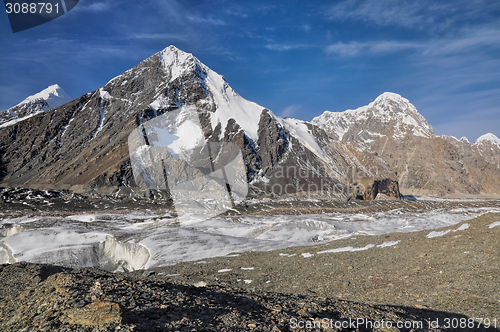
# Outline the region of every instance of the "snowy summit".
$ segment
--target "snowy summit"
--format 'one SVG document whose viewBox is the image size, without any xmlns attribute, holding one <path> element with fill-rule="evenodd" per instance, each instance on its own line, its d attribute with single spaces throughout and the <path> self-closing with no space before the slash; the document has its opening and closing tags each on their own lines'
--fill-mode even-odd
<svg viewBox="0 0 500 332">
<path fill-rule="evenodd" d="M 49 108 L 45 109 L 45 110 L 57 107 L 66 103 L 72 100 L 69 96 L 57 83 L 48 87 L 40 92 L 28 97 L 20 103 L 13 107 L 19 106 L 30 103 L 35 103 L 38 101 L 43 100 L 47 103 Z"/>
<path fill-rule="evenodd" d="M 0 128 L 6 127 L 28 118 L 40 112 L 46 111 L 64 104 L 72 100 L 69 96 L 57 83 L 48 87 L 40 92 L 28 97 L 15 106 L 7 110 L 0 112 Z"/>
<path fill-rule="evenodd" d="M 347 141 L 349 142 L 355 139 L 360 139 L 367 146 L 376 139 L 383 136 L 389 136 L 401 138 L 408 134 L 413 136 L 430 137 L 435 137 L 434 130 L 425 119 L 409 101 L 398 94 L 389 92 L 385 92 L 368 105 L 352 110 L 347 110 L 343 112 L 331 112 L 327 111 L 310 122 L 329 132 L 337 135 L 339 140 Z"/>
<path fill-rule="evenodd" d="M 488 141 L 500 147 L 500 139 L 495 135 L 491 133 L 486 133 L 488 134 L 483 135 L 476 140 L 475 143 L 475 144 L 479 144 L 485 141 Z"/>
<path fill-rule="evenodd" d="M 212 127 L 216 127 L 217 123 L 221 123 L 223 133 L 229 119 L 233 118 L 243 129 L 248 136 L 254 140 L 258 139 L 257 138 L 258 125 L 263 107 L 242 97 L 231 88 L 223 76 L 217 73 L 202 63 L 194 56 L 171 45 L 158 53 L 163 67 L 170 75 L 170 82 L 180 78 L 182 83 L 182 77 L 193 73 L 202 85 L 205 90 L 210 92 L 210 97 L 215 105 L 216 111 L 211 114 L 211 119 Z M 154 109 L 160 108 L 165 101 L 165 96 L 161 96 L 150 105 Z"/>
</svg>

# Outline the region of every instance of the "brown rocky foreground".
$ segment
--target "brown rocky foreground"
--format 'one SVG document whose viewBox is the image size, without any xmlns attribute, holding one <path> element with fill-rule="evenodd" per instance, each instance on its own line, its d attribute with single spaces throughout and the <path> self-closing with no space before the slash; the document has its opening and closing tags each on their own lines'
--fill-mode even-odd
<svg viewBox="0 0 500 332">
<path fill-rule="evenodd" d="M 22 263 L 0 266 L 0 331 L 7 331 L 223 331 L 288 331 L 297 329 L 311 331 L 437 331 L 498 330 L 500 316 L 499 267 L 498 263 L 500 226 L 489 228 L 492 223 L 500 220 L 500 214 L 492 213 L 449 227 L 449 233 L 436 237 L 427 237 L 431 231 L 379 236 L 359 236 L 355 239 L 336 241 L 312 247 L 297 247 L 279 251 L 246 253 L 196 262 L 190 262 L 153 270 L 114 274 L 94 269 L 73 270 L 60 267 Z M 397 245 L 350 252 L 320 252 L 345 247 L 362 248 L 370 244 L 379 245 L 385 242 Z"/>
</svg>

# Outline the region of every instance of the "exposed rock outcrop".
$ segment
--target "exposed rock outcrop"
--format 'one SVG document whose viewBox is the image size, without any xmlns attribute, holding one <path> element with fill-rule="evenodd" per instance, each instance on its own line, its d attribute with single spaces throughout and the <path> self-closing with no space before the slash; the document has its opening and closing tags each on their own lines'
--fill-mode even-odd
<svg viewBox="0 0 500 332">
<path fill-rule="evenodd" d="M 108 82 L 104 87 L 54 109 L 39 113 L 22 121 L 0 129 L 0 160 L 4 162 L 3 185 L 48 189 L 71 189 L 77 192 L 95 192 L 112 196 L 124 187 L 138 188 L 129 156 L 128 138 L 131 132 L 157 117 L 184 107 L 196 108 L 205 141 L 215 143 L 211 158 L 223 160 L 222 150 L 228 157 L 236 147 L 241 151 L 251 189 L 250 194 L 257 195 L 275 194 L 280 195 L 314 191 L 330 198 L 341 199 L 349 197 L 352 182 L 358 173 L 375 180 L 396 177 L 385 162 L 370 152 L 356 151 L 350 144 L 336 141 L 318 126 L 295 119 L 282 119 L 263 107 L 242 98 L 228 85 L 224 78 L 211 70 L 192 55 L 170 46 Z"/>
<path fill-rule="evenodd" d="M 384 93 L 373 102 L 366 106 L 343 112 L 327 112 L 311 121 L 312 123 L 322 128 L 331 135 L 351 144 L 359 150 L 375 152 L 378 156 L 388 163 L 389 167 L 396 172 L 400 190 L 406 195 L 440 196 L 491 194 L 500 194 L 500 148 L 493 134 L 486 135 L 474 144 L 470 144 L 466 137 L 459 140 L 450 136 L 436 136 L 432 128 L 425 119 L 407 99 L 392 93 Z"/>
</svg>

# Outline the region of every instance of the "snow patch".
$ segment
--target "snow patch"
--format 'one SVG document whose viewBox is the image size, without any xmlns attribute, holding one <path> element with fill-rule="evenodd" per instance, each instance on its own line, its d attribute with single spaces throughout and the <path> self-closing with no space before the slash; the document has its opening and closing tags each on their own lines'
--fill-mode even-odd
<svg viewBox="0 0 500 332">
<path fill-rule="evenodd" d="M 361 251 L 367 250 L 372 248 L 376 246 L 372 244 L 369 244 L 364 247 L 360 247 L 356 248 L 351 246 L 339 248 L 331 249 L 317 252 L 317 254 L 330 253 L 348 252 L 352 252 Z"/>
<path fill-rule="evenodd" d="M 468 137 L 463 136 L 459 141 L 467 144 L 470 144 L 470 141 L 466 138 Z"/>
<path fill-rule="evenodd" d="M 436 231 L 431 232 L 425 237 L 430 238 L 431 238 L 443 236 L 451 232 L 453 232 L 462 231 L 467 229 L 471 226 L 467 223 L 465 223 L 458 228 L 454 230 Z"/>
<path fill-rule="evenodd" d="M 46 101 L 49 105 L 50 109 L 64 104 L 72 100 L 69 96 L 58 84 L 55 84 L 50 86 L 38 93 L 28 97 L 20 103 L 15 106 L 14 107 L 29 103 L 35 102 L 41 99 Z"/>
<path fill-rule="evenodd" d="M 301 120 L 295 119 L 290 118 L 284 119 L 279 118 L 278 120 L 282 126 L 286 128 L 290 133 L 290 134 L 296 138 L 307 148 L 314 153 L 319 157 L 324 160 L 329 160 L 329 158 L 325 152 L 321 149 L 316 140 L 316 139 L 311 131 L 308 127 L 307 123 Z"/>
<path fill-rule="evenodd" d="M 75 215 L 66 217 L 66 219 L 71 220 L 84 222 L 88 223 L 89 222 L 94 222 L 97 218 L 97 216 L 92 214 L 84 214 L 80 215 Z"/>
<path fill-rule="evenodd" d="M 398 244 L 399 242 L 400 244 L 400 240 L 396 241 L 388 241 L 381 243 L 383 244 L 377 245 L 377 247 L 382 248 L 394 246 Z"/>
<path fill-rule="evenodd" d="M 113 99 L 111 95 L 106 91 L 102 88 L 101 87 L 99 91 L 100 93 L 100 98 L 107 101 L 111 101 Z"/>
<path fill-rule="evenodd" d="M 496 221 L 498 222 L 495 222 L 491 224 L 489 226 L 488 225 L 489 229 L 491 229 L 495 227 L 500 226 L 500 221 Z"/>
<path fill-rule="evenodd" d="M 454 231 L 454 232 L 459 231 L 465 230 L 469 228 L 471 226 L 467 223 L 465 223 L 455 230 Z"/>
<path fill-rule="evenodd" d="M 443 231 L 433 231 L 429 233 L 426 237 L 428 238 L 432 238 L 439 237 L 443 236 L 451 232 L 451 230 L 447 230 Z"/>
<path fill-rule="evenodd" d="M 248 101 L 235 92 L 228 84 L 222 76 L 207 68 L 207 75 L 205 82 L 208 88 L 212 93 L 213 100 L 216 106 L 216 112 L 211 113 L 211 122 L 212 128 L 215 128 L 220 121 L 221 125 L 221 132 L 224 132 L 227 125 L 228 120 L 232 118 L 236 121 L 250 138 L 255 141 L 258 139 L 258 126 L 260 119 L 260 115 L 265 108 L 253 102 Z"/>
<path fill-rule="evenodd" d="M 491 133 L 486 133 L 488 134 L 483 135 L 476 140 L 474 144 L 479 144 L 483 142 L 488 141 L 500 147 L 500 139 L 495 135 Z"/>
<path fill-rule="evenodd" d="M 219 272 L 217 273 L 223 273 L 232 271 L 232 269 L 222 269 L 217 271 Z"/>
</svg>

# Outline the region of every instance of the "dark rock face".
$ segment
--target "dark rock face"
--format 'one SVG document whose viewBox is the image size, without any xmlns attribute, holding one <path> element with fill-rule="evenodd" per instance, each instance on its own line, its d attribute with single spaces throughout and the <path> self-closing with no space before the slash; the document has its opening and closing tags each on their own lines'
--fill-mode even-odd
<svg viewBox="0 0 500 332">
<path fill-rule="evenodd" d="M 289 142 L 290 136 L 288 132 L 284 130 L 280 124 L 272 117 L 270 115 L 268 110 L 264 110 L 260 116 L 258 136 L 259 155 L 264 171 L 264 176 L 269 175 L 271 171 L 283 158 L 286 151 L 289 146 Z"/>
<path fill-rule="evenodd" d="M 1 158 L 6 161 L 7 173 L 2 182 L 11 186 L 19 186 L 53 188 L 70 188 L 88 191 L 100 187 L 107 187 L 119 185 L 133 185 L 133 178 L 131 174 L 127 143 L 128 134 L 136 127 L 136 118 L 152 115 L 142 110 L 149 110 L 149 104 L 154 97 L 155 88 L 163 82 L 165 74 L 161 69 L 157 55 L 146 60 L 109 83 L 101 90 L 97 90 L 67 104 L 36 115 L 26 120 L 0 130 L 0 141 L 10 143 L 4 148 Z M 107 91 L 109 97 L 100 91 Z"/>
<path fill-rule="evenodd" d="M 398 182 L 390 179 L 384 179 L 382 180 L 375 180 L 371 186 L 367 188 L 363 196 L 364 200 L 372 200 L 376 199 L 379 194 L 382 194 L 389 198 L 399 199 L 400 195 Z"/>
<path fill-rule="evenodd" d="M 401 191 L 406 195 L 438 196 L 489 193 L 500 193 L 500 147 L 490 142 L 483 142 L 479 144 L 473 144 L 447 136 L 436 136 L 433 129 L 409 101 L 396 94 L 384 93 L 372 103 L 354 111 L 340 112 L 327 112 L 311 121 L 333 136 L 338 137 L 362 150 L 376 152 L 396 173 Z"/>
<path fill-rule="evenodd" d="M 402 194 L 423 195 L 433 195 L 442 196 L 462 193 L 467 194 L 494 193 L 500 192 L 500 165 L 496 159 L 500 153 L 500 148 L 493 144 L 487 147 L 483 144 L 476 145 L 462 142 L 450 137 L 441 136 L 432 138 L 414 137 L 403 141 L 384 137 L 375 142 L 373 148 L 397 173 Z"/>
<path fill-rule="evenodd" d="M 49 87 L 34 95 L 30 96 L 17 105 L 7 110 L 0 112 L 0 126 L 13 120 L 18 121 L 22 120 L 22 119 L 47 110 L 64 104 L 72 100 L 63 89 L 56 84 Z"/>
<path fill-rule="evenodd" d="M 59 107 L 35 115 L 21 122 L 0 129 L 0 159 L 3 163 L 0 173 L 1 184 L 13 187 L 26 187 L 42 189 L 70 189 L 76 192 L 112 195 L 128 187 L 137 187 L 132 170 L 127 141 L 131 132 L 153 118 L 184 106 L 195 107 L 205 139 L 213 147 L 212 156 L 221 160 L 230 160 L 237 152 L 241 151 L 247 172 L 247 177 L 252 193 L 256 195 L 267 194 L 285 195 L 300 192 L 325 192 L 326 197 L 337 198 L 350 196 L 351 184 L 358 172 L 376 180 L 395 177 L 384 162 L 371 153 L 358 151 L 349 144 L 334 140 L 323 130 L 311 124 L 304 125 L 324 154 L 319 154 L 300 138 L 292 135 L 293 128 L 288 127 L 270 111 L 253 104 L 251 112 L 260 114 L 256 138 L 241 128 L 248 124 L 238 122 L 233 118 L 214 123 L 213 115 L 223 111 L 216 98 L 232 98 L 236 95 L 223 78 L 212 72 L 191 55 L 170 47 L 165 55 L 159 52 L 107 83 L 104 87 Z M 215 75 L 220 82 L 213 82 Z M 186 168 L 179 165 L 179 172 Z M 229 107 L 229 112 L 237 112 Z"/>
<path fill-rule="evenodd" d="M 250 182 L 256 177 L 258 172 L 262 169 L 262 160 L 257 150 L 253 141 L 247 136 L 234 119 L 229 119 L 224 135 L 224 142 L 234 144 L 242 153 L 245 164 L 247 171 L 247 181 Z M 218 135 L 217 132 L 220 128 L 220 123 L 214 132 L 214 136 Z"/>
<path fill-rule="evenodd" d="M 387 200 L 400 199 L 401 193 L 400 195 L 398 182 L 394 180 L 389 178 L 378 180 L 367 178 L 362 179 L 357 179 L 354 184 L 355 198 L 361 200 L 371 200 L 380 199 Z"/>
<path fill-rule="evenodd" d="M 17 118 L 22 118 L 32 114 L 38 113 L 42 111 L 46 110 L 50 108 L 49 104 L 45 100 L 42 99 L 31 102 L 22 105 L 16 106 L 8 110 L 0 112 L 0 125 L 4 123 L 8 122 Z"/>
<path fill-rule="evenodd" d="M 5 148 L 1 147 L 3 148 L 0 148 L 0 181 L 3 180 L 3 179 L 7 173 L 5 162 L 2 160 L 3 152 Z"/>
</svg>

